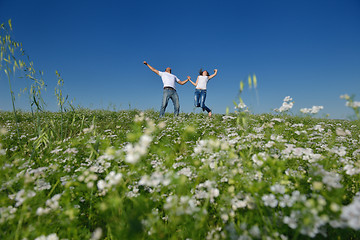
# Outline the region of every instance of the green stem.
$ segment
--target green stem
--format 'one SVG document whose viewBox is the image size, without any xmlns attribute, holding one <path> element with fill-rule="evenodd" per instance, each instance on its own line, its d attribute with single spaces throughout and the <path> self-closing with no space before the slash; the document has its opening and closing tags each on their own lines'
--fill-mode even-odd
<svg viewBox="0 0 360 240">
<path fill-rule="evenodd" d="M 20 139 L 19 130 L 18 122 L 18 118 L 16 113 L 15 102 L 15 97 L 13 92 L 12 89 L 10 74 L 10 70 L 8 64 L 7 66 L 7 70 L 6 74 L 8 78 L 10 92 L 12 103 L 13 111 L 16 123 L 17 134 L 18 136 L 18 140 Z"/>
<path fill-rule="evenodd" d="M 93 188 L 91 189 L 90 202 L 89 216 L 89 220 L 88 224 L 89 224 L 88 226 L 89 230 L 91 226 L 92 214 L 92 202 L 93 192 Z"/>
<path fill-rule="evenodd" d="M 60 183 L 60 179 L 59 178 L 49 193 L 47 197 L 49 198 L 55 189 L 58 184 Z"/>
<path fill-rule="evenodd" d="M 63 139 L 63 114 L 64 116 L 63 110 L 62 103 L 61 106 L 61 125 L 60 132 L 61 130 L 60 135 L 60 139 Z"/>
<path fill-rule="evenodd" d="M 23 204 L 21 211 L 20 219 L 19 219 L 17 227 L 15 234 L 15 238 L 13 239 L 18 240 L 19 238 L 19 237 L 21 230 L 22 222 L 23 224 L 24 214 L 25 204 Z"/>
</svg>

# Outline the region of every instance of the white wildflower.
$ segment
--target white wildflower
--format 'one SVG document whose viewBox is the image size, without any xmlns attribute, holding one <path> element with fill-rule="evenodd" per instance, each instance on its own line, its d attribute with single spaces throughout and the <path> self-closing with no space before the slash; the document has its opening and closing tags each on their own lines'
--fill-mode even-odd
<svg viewBox="0 0 360 240">
<path fill-rule="evenodd" d="M 279 206 L 283 208 L 286 207 L 292 207 L 294 203 L 294 200 L 289 196 L 291 195 L 286 194 L 282 196 L 280 196 L 279 202 Z"/>
<path fill-rule="evenodd" d="M 285 122 L 285 120 L 280 118 L 275 118 L 271 119 L 272 122 L 276 121 L 280 123 L 281 122 Z"/>
<path fill-rule="evenodd" d="M 95 126 L 93 125 L 91 125 L 90 128 L 85 128 L 83 129 L 83 133 L 87 134 L 88 133 L 92 132 L 95 128 Z"/>
<path fill-rule="evenodd" d="M 354 197 L 353 201 L 349 205 L 345 206 L 342 208 L 341 219 L 346 222 L 346 224 L 350 227 L 355 230 L 360 230 L 360 197 L 356 196 L 358 197 Z"/>
<path fill-rule="evenodd" d="M 139 182 L 139 185 L 152 187 L 156 187 L 161 185 L 165 186 L 169 185 L 171 181 L 170 176 L 171 178 L 171 174 L 170 173 L 165 175 L 161 172 L 154 172 L 150 177 L 147 175 L 142 176 L 142 177 Z"/>
<path fill-rule="evenodd" d="M 200 210 L 197 206 L 196 201 L 188 196 L 183 196 L 179 197 L 175 195 L 174 197 L 173 195 L 166 198 L 166 201 L 164 205 L 164 209 L 167 210 L 174 211 L 175 214 L 179 216 L 184 214 L 191 215 Z"/>
<path fill-rule="evenodd" d="M 359 108 L 360 106 L 360 102 L 358 101 L 347 101 L 346 104 L 346 106 L 353 108 Z"/>
<path fill-rule="evenodd" d="M 116 185 L 120 182 L 122 178 L 122 174 L 120 173 L 116 173 L 115 171 L 111 171 L 105 178 L 104 180 L 102 179 L 97 182 L 97 187 L 100 193 L 98 194 L 103 195 L 105 195 L 110 188 Z"/>
<path fill-rule="evenodd" d="M 15 194 L 8 195 L 9 199 L 17 201 L 16 202 L 15 207 L 18 207 L 22 205 L 25 201 L 26 200 L 35 196 L 36 194 L 35 192 L 31 191 L 26 192 L 24 189 L 21 189 L 20 191 Z"/>
<path fill-rule="evenodd" d="M 293 107 L 294 102 L 290 102 L 293 100 L 290 96 L 288 96 L 284 98 L 282 106 L 278 109 L 273 109 L 277 112 L 285 112 L 289 110 Z"/>
<path fill-rule="evenodd" d="M 293 106 L 293 102 L 283 102 L 282 106 L 279 108 L 279 112 L 284 112 L 290 110 Z"/>
<path fill-rule="evenodd" d="M 224 213 L 225 214 L 221 214 L 221 219 L 225 222 L 227 222 L 229 220 L 229 216 L 228 215 Z"/>
<path fill-rule="evenodd" d="M 62 194 L 57 194 L 52 197 L 52 198 L 47 200 L 46 203 L 46 207 L 44 208 L 40 207 L 37 209 L 36 214 L 39 216 L 50 213 L 50 211 L 58 209 L 60 207 L 59 202 L 61 195 Z"/>
<path fill-rule="evenodd" d="M 240 102 L 236 107 L 235 105 L 235 109 L 243 109 L 247 107 L 245 103 L 244 102 Z"/>
<path fill-rule="evenodd" d="M 231 200 L 232 208 L 234 211 L 240 208 L 245 208 L 247 205 L 247 201 L 245 200 L 241 200 L 236 197 Z"/>
<path fill-rule="evenodd" d="M 211 199 L 218 197 L 220 192 L 219 189 L 215 188 L 211 188 L 210 190 L 210 194 L 209 194 Z"/>
<path fill-rule="evenodd" d="M 316 124 L 313 128 L 313 130 L 320 131 L 318 132 L 323 132 L 324 130 L 324 129 L 319 123 L 317 126 Z"/>
<path fill-rule="evenodd" d="M 43 235 L 42 235 L 39 237 L 35 238 L 35 240 L 59 240 L 59 239 L 56 233 L 53 233 L 47 236 Z"/>
<path fill-rule="evenodd" d="M 191 169 L 188 167 L 184 168 L 183 168 L 179 171 L 178 172 L 179 175 L 184 175 L 188 177 L 191 177 L 192 173 Z"/>
<path fill-rule="evenodd" d="M 308 113 L 312 114 L 316 114 L 317 113 L 322 109 L 325 107 L 322 106 L 314 106 L 311 108 L 304 108 L 300 109 L 300 113 L 301 112 L 305 114 L 309 114 Z"/>
<path fill-rule="evenodd" d="M 90 240 L 99 240 L 102 236 L 102 229 L 100 228 L 96 228 L 94 232 L 93 232 Z"/>
<path fill-rule="evenodd" d="M 64 153 L 73 154 L 77 154 L 78 152 L 79 151 L 75 148 L 69 148 L 65 150 Z"/>
<path fill-rule="evenodd" d="M 274 208 L 278 205 L 278 201 L 275 196 L 276 195 L 270 194 L 265 194 L 267 195 L 263 195 L 262 198 L 263 201 L 265 206 L 269 206 L 273 208 Z"/>
<path fill-rule="evenodd" d="M 317 171 L 315 173 L 316 175 L 320 175 L 323 177 L 322 182 L 326 185 L 329 190 L 332 188 L 341 188 L 342 186 L 342 184 L 340 182 L 342 179 L 341 175 L 335 172 L 331 172 L 327 171 L 320 167 L 319 167 Z"/>
<path fill-rule="evenodd" d="M 283 101 L 284 102 L 288 102 L 293 100 L 290 96 L 286 96 Z"/>
<path fill-rule="evenodd" d="M 331 211 L 336 212 L 338 212 L 340 210 L 340 206 L 339 205 L 335 203 L 331 203 L 330 206 Z"/>
<path fill-rule="evenodd" d="M 284 194 L 285 192 L 285 186 L 278 184 L 276 184 L 270 187 L 271 191 L 275 193 Z"/>
<path fill-rule="evenodd" d="M 145 134 L 141 136 L 139 142 L 134 144 L 128 143 L 125 147 L 125 151 L 127 154 L 125 160 L 126 162 L 134 164 L 138 162 L 142 156 L 143 156 L 147 153 L 148 149 L 149 146 L 152 140 L 152 137 L 148 135 Z"/>
<path fill-rule="evenodd" d="M 275 142 L 274 141 L 270 141 L 264 145 L 266 146 L 264 147 L 268 148 L 272 148 L 275 144 Z"/>
<path fill-rule="evenodd" d="M 346 164 L 343 169 L 345 170 L 346 174 L 351 175 L 349 176 L 355 175 L 360 173 L 360 168 L 356 168 L 352 165 L 350 164 Z"/>
<path fill-rule="evenodd" d="M 347 148 L 343 146 L 337 147 L 338 146 L 334 147 L 328 151 L 334 153 L 340 156 L 341 157 L 345 156 L 346 154 L 346 150 Z"/>
<path fill-rule="evenodd" d="M 261 166 L 263 165 L 263 161 L 258 158 L 257 154 L 255 154 L 252 156 L 252 160 L 256 165 Z"/>
<path fill-rule="evenodd" d="M 306 200 L 306 196 L 302 194 L 297 190 L 296 190 L 292 192 L 291 201 L 294 202 L 305 202 Z"/>
<path fill-rule="evenodd" d="M 345 131 L 341 128 L 337 127 L 339 128 L 336 128 L 336 135 L 340 136 L 344 136 L 344 137 L 349 135 L 350 136 L 351 136 L 351 132 L 349 130 L 345 130 Z"/>
<path fill-rule="evenodd" d="M 120 181 L 122 178 L 122 174 L 120 173 L 116 173 L 115 171 L 111 171 L 106 177 L 105 179 L 111 187 L 112 186 L 117 185 Z"/>
<path fill-rule="evenodd" d="M 46 214 L 48 214 L 49 213 L 51 209 L 49 208 L 45 208 L 39 207 L 36 212 L 36 215 L 40 216 Z"/>
<path fill-rule="evenodd" d="M 351 97 L 347 94 L 343 94 L 345 95 L 341 95 L 340 98 L 342 99 L 349 100 L 350 98 Z"/>
<path fill-rule="evenodd" d="M 55 149 L 50 152 L 51 153 L 59 154 L 58 153 L 64 150 L 62 148 L 56 147 Z"/>
<path fill-rule="evenodd" d="M 50 199 L 46 201 L 46 205 L 50 208 L 54 210 L 58 208 L 59 208 L 59 202 L 58 202 L 61 196 L 61 194 L 57 194 L 55 195 Z"/>
<path fill-rule="evenodd" d="M 252 226 L 249 230 L 250 235 L 251 235 L 255 238 L 260 238 L 261 236 L 261 232 L 258 226 L 256 225 Z"/>
<path fill-rule="evenodd" d="M 203 183 L 201 183 L 196 187 L 195 194 L 195 198 L 198 199 L 204 199 L 209 198 L 211 203 L 214 203 L 215 199 L 214 198 L 218 197 L 220 193 L 219 189 L 216 188 L 216 184 L 214 181 L 210 181 L 208 180 Z"/>
<path fill-rule="evenodd" d="M 295 229 L 297 228 L 297 222 L 298 220 L 299 212 L 292 211 L 290 215 L 291 216 L 285 216 L 283 220 L 283 222 L 289 226 L 290 228 Z"/>
<path fill-rule="evenodd" d="M 100 179 L 97 183 L 97 186 L 100 191 L 104 190 L 106 187 L 107 186 L 105 181 L 101 179 L 101 181 Z"/>
<path fill-rule="evenodd" d="M 0 128 L 0 135 L 6 135 L 8 131 L 7 130 L 6 128 Z"/>
</svg>

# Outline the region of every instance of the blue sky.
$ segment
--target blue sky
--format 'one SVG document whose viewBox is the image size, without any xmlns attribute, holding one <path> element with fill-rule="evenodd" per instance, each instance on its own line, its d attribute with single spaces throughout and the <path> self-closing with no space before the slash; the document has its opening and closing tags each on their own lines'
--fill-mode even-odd
<svg viewBox="0 0 360 240">
<path fill-rule="evenodd" d="M 345 118 L 352 113 L 339 96 L 344 93 L 357 94 L 356 100 L 360 100 L 360 0 L 354 0 L 303 0 L 189 1 L 51 1 L 0 0 L 0 22 L 7 22 L 11 17 L 14 29 L 13 35 L 16 40 L 21 42 L 35 64 L 36 69 L 43 70 L 47 88 L 45 96 L 48 110 L 57 111 L 54 89 L 56 82 L 55 70 L 59 71 L 65 82 L 64 91 L 76 105 L 89 108 L 118 109 L 138 108 L 159 110 L 162 97 L 162 83 L 159 77 L 141 63 L 145 60 L 156 69 L 163 70 L 169 66 L 182 81 L 189 75 L 195 80 L 201 67 L 211 72 L 215 67 L 219 70 L 218 75 L 208 83 L 207 105 L 216 113 L 224 113 L 227 106 L 233 111 L 233 102 L 237 97 L 240 80 L 247 80 L 248 75 L 256 74 L 258 81 L 258 102 L 254 90 L 244 89 L 243 100 L 256 113 L 270 112 L 281 105 L 284 97 L 290 95 L 295 101 L 293 113 L 298 114 L 300 108 L 323 105 L 320 115 L 330 114 L 330 118 Z M 194 85 L 188 84 L 177 86 L 182 112 L 193 112 Z M 0 81 L 0 110 L 12 110 L 8 84 L 2 73 Z M 13 79 L 15 93 L 26 85 L 24 79 Z M 26 109 L 28 105 L 26 97 L 17 98 L 17 107 Z M 166 112 L 173 112 L 172 102 Z"/>
</svg>

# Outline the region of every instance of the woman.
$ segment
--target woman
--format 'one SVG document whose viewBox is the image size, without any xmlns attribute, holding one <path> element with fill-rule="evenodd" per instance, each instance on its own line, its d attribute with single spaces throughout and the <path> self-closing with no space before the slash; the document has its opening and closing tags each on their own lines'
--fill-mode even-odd
<svg viewBox="0 0 360 240">
<path fill-rule="evenodd" d="M 210 75 L 209 74 L 207 71 L 203 71 L 200 68 L 199 75 L 197 78 L 196 83 L 193 82 L 189 79 L 190 82 L 196 87 L 194 97 L 194 103 L 195 107 L 201 107 L 204 112 L 205 109 L 208 113 L 208 114 L 210 118 L 212 114 L 210 109 L 205 105 L 205 102 L 207 90 L 206 91 L 208 81 L 217 75 L 217 69 L 214 70 L 214 74 Z"/>
</svg>

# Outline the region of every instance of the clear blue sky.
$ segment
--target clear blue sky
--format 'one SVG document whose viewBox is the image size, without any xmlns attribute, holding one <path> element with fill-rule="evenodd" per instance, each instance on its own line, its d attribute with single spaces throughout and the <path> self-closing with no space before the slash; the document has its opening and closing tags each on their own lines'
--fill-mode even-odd
<svg viewBox="0 0 360 240">
<path fill-rule="evenodd" d="M 237 96 L 240 81 L 255 73 L 258 79 L 258 103 L 254 91 L 245 89 L 244 101 L 256 113 L 268 112 L 281 106 L 284 97 L 290 95 L 295 101 L 293 112 L 297 114 L 300 108 L 324 105 L 319 115 L 329 113 L 331 118 L 344 118 L 351 113 L 339 96 L 344 93 L 357 94 L 356 100 L 360 100 L 360 0 L 303 0 L 175 1 L 78 1 L 0 0 L 0 20 L 5 23 L 11 17 L 14 29 L 13 33 L 16 40 L 22 42 L 24 47 L 33 60 L 37 69 L 44 71 L 47 85 L 46 101 L 48 110 L 57 110 L 54 88 L 56 84 L 55 69 L 60 72 L 65 82 L 64 90 L 78 106 L 93 108 L 128 109 L 130 104 L 132 108 L 159 110 L 162 97 L 162 80 L 143 64 L 144 59 L 159 71 L 171 66 L 173 73 L 183 80 L 189 75 L 195 80 L 201 67 L 211 72 L 217 67 L 219 73 L 208 85 L 207 105 L 216 113 L 224 113 L 227 106 L 233 110 L 233 102 Z M 189 83 L 177 86 L 182 112 L 192 112 L 194 86 Z M 7 79 L 0 78 L 0 110 L 11 110 Z M 23 79 L 14 79 L 15 92 L 26 85 Z M 26 108 L 26 96 L 17 100 L 17 107 Z M 174 112 L 171 101 L 166 112 Z"/>
</svg>

